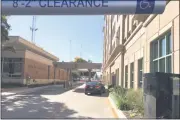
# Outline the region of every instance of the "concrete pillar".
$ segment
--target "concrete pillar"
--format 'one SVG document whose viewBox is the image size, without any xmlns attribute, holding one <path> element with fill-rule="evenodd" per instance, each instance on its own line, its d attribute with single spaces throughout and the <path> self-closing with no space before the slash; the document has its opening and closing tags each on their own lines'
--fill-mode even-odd
<svg viewBox="0 0 180 120">
<path fill-rule="evenodd" d="M 70 69 L 69 72 L 69 79 L 70 85 L 72 85 L 72 69 Z M 71 87 L 72 87 L 73 86 L 71 86 Z"/>
<path fill-rule="evenodd" d="M 65 80 L 64 85 L 65 89 L 66 88 L 68 87 L 69 75 L 69 71 L 71 70 L 67 69 L 67 80 Z"/>
<path fill-rule="evenodd" d="M 54 69 L 54 86 L 56 83 L 56 66 Z"/>
<path fill-rule="evenodd" d="M 123 87 L 124 87 L 124 53 L 122 53 L 121 57 L 120 55 L 121 59 L 120 57 L 121 62 L 120 67 L 120 86 Z"/>
<path fill-rule="evenodd" d="M 69 81 L 72 81 L 72 70 L 70 68 L 69 73 Z"/>
<path fill-rule="evenodd" d="M 89 69 L 88 68 L 89 76 L 88 80 L 91 81 L 91 69 Z"/>
</svg>

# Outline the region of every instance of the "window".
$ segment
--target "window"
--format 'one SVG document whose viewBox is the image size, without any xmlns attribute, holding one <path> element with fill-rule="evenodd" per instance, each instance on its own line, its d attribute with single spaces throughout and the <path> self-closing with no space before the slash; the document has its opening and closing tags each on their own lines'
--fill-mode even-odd
<svg viewBox="0 0 180 120">
<path fill-rule="evenodd" d="M 153 57 L 154 59 L 158 58 L 158 51 L 157 53 L 158 49 L 158 42 L 155 42 L 154 45 L 154 53 Z"/>
<path fill-rule="evenodd" d="M 119 69 L 120 68 L 116 69 L 116 85 L 119 85 Z"/>
<path fill-rule="evenodd" d="M 4 77 L 21 77 L 22 75 L 23 61 L 23 59 L 21 58 L 4 58 L 2 62 L 4 63 L 2 63 L 3 67 L 2 65 L 3 69 L 2 67 L 3 72 L 2 70 L 3 76 Z"/>
<path fill-rule="evenodd" d="M 168 34 L 166 38 L 166 44 L 167 48 L 166 51 L 167 49 L 167 54 L 171 54 L 172 50 L 172 45 L 171 34 Z"/>
<path fill-rule="evenodd" d="M 171 55 L 172 51 L 172 46 L 171 33 L 169 32 L 165 34 L 155 41 L 151 43 L 151 53 L 152 55 L 150 56 L 153 56 L 151 60 L 152 61 L 151 64 L 151 72 L 160 72 L 171 73 L 172 71 L 172 62 L 171 58 L 172 59 Z"/>
<path fill-rule="evenodd" d="M 138 60 L 138 87 L 141 88 L 142 87 L 143 79 L 143 58 L 142 58 Z"/>
<path fill-rule="evenodd" d="M 126 65 L 125 68 L 125 88 L 129 87 L 128 86 L 128 65 Z"/>
<path fill-rule="evenodd" d="M 158 42 L 160 42 L 159 50 L 160 48 L 159 52 L 160 50 L 160 56 L 159 57 L 165 56 L 166 52 L 165 47 L 166 46 L 165 43 L 165 38 L 164 38 Z"/>
<path fill-rule="evenodd" d="M 134 63 L 131 63 L 130 69 L 131 73 L 130 78 L 130 88 L 133 88 L 134 82 Z"/>
<path fill-rule="evenodd" d="M 9 63 L 8 62 L 4 62 L 3 65 L 3 72 L 5 73 L 9 73 L 10 69 L 9 71 Z"/>
</svg>

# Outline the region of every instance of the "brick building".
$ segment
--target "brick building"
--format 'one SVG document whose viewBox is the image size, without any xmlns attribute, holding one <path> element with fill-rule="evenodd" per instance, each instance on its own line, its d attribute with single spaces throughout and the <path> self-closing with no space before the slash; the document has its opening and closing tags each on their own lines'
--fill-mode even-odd
<svg viewBox="0 0 180 120">
<path fill-rule="evenodd" d="M 27 78 L 29 75 L 31 79 L 29 83 L 32 84 L 50 84 L 56 82 L 63 82 L 68 79 L 68 73 L 66 70 L 57 68 L 53 65 L 53 62 L 59 61 L 59 58 L 49 53 L 42 48 L 41 48 L 34 44 L 18 36 L 9 36 L 10 40 L 3 45 L 8 46 L 12 46 L 15 48 L 16 52 L 8 51 L 9 50 L 2 51 L 1 59 L 2 71 L 2 83 L 12 83 L 23 84 L 27 84 Z"/>
</svg>

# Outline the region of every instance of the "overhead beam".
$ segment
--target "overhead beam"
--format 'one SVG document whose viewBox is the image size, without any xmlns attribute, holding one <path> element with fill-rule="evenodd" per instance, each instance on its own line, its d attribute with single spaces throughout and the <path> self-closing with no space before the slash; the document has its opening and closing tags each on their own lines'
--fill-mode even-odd
<svg viewBox="0 0 180 120">
<path fill-rule="evenodd" d="M 82 63 L 68 62 L 54 62 L 54 65 L 57 67 L 64 69 L 101 69 L 102 65 L 101 63 Z"/>
</svg>

